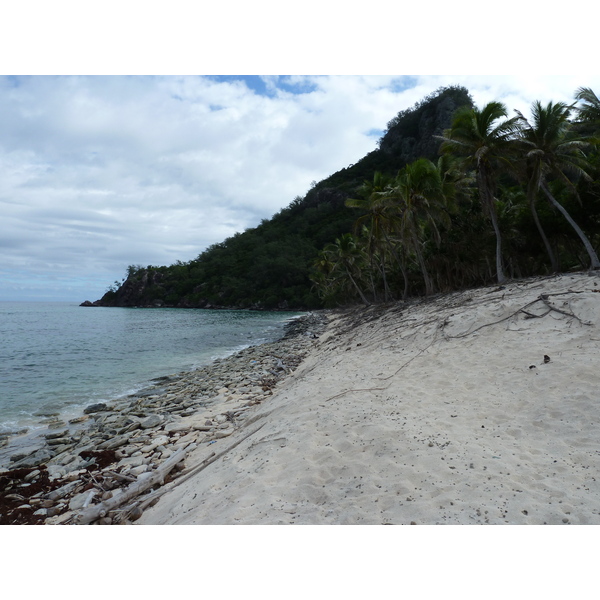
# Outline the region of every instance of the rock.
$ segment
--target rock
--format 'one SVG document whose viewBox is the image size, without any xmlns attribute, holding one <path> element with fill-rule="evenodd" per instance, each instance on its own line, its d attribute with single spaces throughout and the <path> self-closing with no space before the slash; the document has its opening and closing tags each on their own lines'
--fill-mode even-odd
<svg viewBox="0 0 600 600">
<path fill-rule="evenodd" d="M 98 449 L 107 450 L 113 450 L 122 446 L 128 443 L 130 437 L 128 433 L 115 437 L 109 439 L 102 443 L 98 445 Z"/>
<path fill-rule="evenodd" d="M 51 492 L 47 495 L 47 499 L 50 500 L 55 501 L 66 496 L 72 492 L 79 485 L 79 481 L 73 481 Z"/>
<path fill-rule="evenodd" d="M 57 439 L 58 438 L 62 438 L 67 435 L 69 431 L 68 429 L 66 429 L 59 431 L 55 431 L 44 434 L 44 438 L 47 440 Z"/>
<path fill-rule="evenodd" d="M 140 425 L 142 429 L 148 429 L 156 427 L 163 422 L 163 416 L 155 414 L 151 415 L 141 422 Z"/>
<path fill-rule="evenodd" d="M 234 431 L 234 429 L 230 429 L 228 430 L 221 430 L 216 432 L 211 436 L 215 439 L 220 439 L 232 435 Z"/>
<path fill-rule="evenodd" d="M 148 454 L 158 447 L 168 442 L 168 438 L 165 436 L 160 436 L 153 441 L 149 444 L 141 448 L 141 452 L 144 454 Z"/>
<path fill-rule="evenodd" d="M 41 449 L 41 446 L 37 445 L 35 446 L 31 446 L 24 448 L 10 456 L 10 462 L 17 462 L 34 453 Z"/>
<path fill-rule="evenodd" d="M 67 446 L 71 445 L 71 441 L 70 438 L 66 438 L 58 437 L 60 438 L 48 439 L 46 443 L 50 446 L 58 446 L 63 445 Z M 65 450 L 61 450 L 61 452 L 63 451 Z"/>
<path fill-rule="evenodd" d="M 19 430 L 5 431 L 1 433 L 0 434 L 0 438 L 6 438 L 11 437 L 15 435 L 22 435 L 28 432 L 29 428 L 25 427 L 25 428 Z"/>
<path fill-rule="evenodd" d="M 60 479 L 64 476 L 66 472 L 65 468 L 59 465 L 48 465 L 47 470 L 49 479 L 53 481 L 53 480 Z"/>
<path fill-rule="evenodd" d="M 40 475 L 40 471 L 39 469 L 35 469 L 25 476 L 24 479 L 25 482 L 29 482 L 33 480 L 39 475 Z"/>
<path fill-rule="evenodd" d="M 117 465 L 117 467 L 126 467 L 133 468 L 141 466 L 143 464 L 144 458 L 141 454 L 140 456 L 123 458 Z"/>
<path fill-rule="evenodd" d="M 38 466 L 46 462 L 52 458 L 54 454 L 49 449 L 43 448 L 38 450 L 38 451 L 15 463 L 14 468 L 29 468 Z"/>
<path fill-rule="evenodd" d="M 148 471 L 148 465 L 143 464 L 138 466 L 131 469 L 130 470 L 128 474 L 132 476 L 138 476 Z"/>
<path fill-rule="evenodd" d="M 191 429 L 192 425 L 188 423 L 180 423 L 174 422 L 176 423 L 170 423 L 165 425 L 164 429 L 165 433 L 169 433 L 182 432 L 188 431 Z"/>
<path fill-rule="evenodd" d="M 107 410 L 108 408 L 106 404 L 104 403 L 97 403 L 89 406 L 84 409 L 84 414 L 90 414 Z"/>
<path fill-rule="evenodd" d="M 142 515 L 143 513 L 142 509 L 138 506 L 135 506 L 129 513 L 129 520 L 131 521 L 135 521 L 139 519 Z"/>
</svg>

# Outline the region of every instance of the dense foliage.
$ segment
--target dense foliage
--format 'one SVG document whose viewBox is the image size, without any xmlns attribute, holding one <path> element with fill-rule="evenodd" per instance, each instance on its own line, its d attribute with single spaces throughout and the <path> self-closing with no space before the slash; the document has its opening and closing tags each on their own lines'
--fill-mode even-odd
<svg viewBox="0 0 600 600">
<path fill-rule="evenodd" d="M 105 305 L 302 309 L 356 302 L 370 303 L 387 301 L 538 274 L 600 266 L 595 250 L 600 242 L 600 155 L 595 137 L 600 123 L 600 102 L 592 91 L 583 87 L 575 93 L 578 104 L 533 104 L 530 121 L 518 112 L 510 119 L 507 108 L 497 101 L 475 108 L 466 88 L 445 87 L 392 119 L 376 150 L 317 184 L 271 218 L 204 251 L 194 260 L 165 267 L 130 266 L 124 284 L 112 286 L 99 303 Z"/>
<path fill-rule="evenodd" d="M 530 121 L 518 111 L 511 119 L 504 104 L 494 101 L 481 108 L 466 105 L 455 111 L 450 127 L 437 138 L 441 155 L 437 164 L 421 158 L 401 168 L 393 179 L 377 172 L 359 191 L 359 198 L 347 200 L 347 205 L 362 210 L 353 235 L 346 234 L 325 247 L 315 264 L 314 280 L 325 303 L 361 301 L 366 304 L 416 294 L 427 294 L 495 281 L 501 284 L 510 278 L 575 269 L 600 269 L 596 248 L 600 240 L 599 185 L 600 164 L 597 146 L 600 102 L 590 89 L 584 88 L 576 92 L 581 105 L 533 102 Z"/>
</svg>

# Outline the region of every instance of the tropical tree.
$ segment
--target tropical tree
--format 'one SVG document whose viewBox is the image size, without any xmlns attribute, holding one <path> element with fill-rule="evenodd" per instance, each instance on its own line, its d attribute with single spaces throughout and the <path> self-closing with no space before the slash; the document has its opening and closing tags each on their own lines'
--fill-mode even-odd
<svg viewBox="0 0 600 600">
<path fill-rule="evenodd" d="M 600 126 L 600 100 L 591 88 L 581 87 L 576 90 L 575 99 L 581 103 L 576 108 L 579 123 L 590 124 L 595 127 L 597 131 Z"/>
<path fill-rule="evenodd" d="M 388 189 L 386 195 L 389 200 L 393 200 L 396 204 L 399 217 L 399 231 L 403 245 L 413 252 L 416 258 L 424 280 L 426 295 L 430 294 L 434 291 L 433 282 L 427 268 L 423 252 L 423 246 L 425 238 L 424 232 L 426 227 L 430 229 L 433 238 L 438 245 L 441 239 L 437 223 L 443 223 L 449 226 L 449 216 L 445 209 L 444 185 L 438 168 L 430 160 L 423 158 L 410 163 L 400 170 L 392 187 Z"/>
<path fill-rule="evenodd" d="M 358 218 L 355 224 L 355 231 L 360 230 L 367 240 L 367 251 L 372 271 L 375 271 L 375 260 L 379 262 L 377 268 L 381 271 L 384 287 L 384 297 L 386 302 L 390 299 L 390 293 L 387 278 L 387 271 L 385 261 L 385 246 L 388 239 L 387 231 L 389 227 L 389 211 L 382 193 L 389 185 L 392 178 L 379 171 L 375 171 L 372 181 L 365 181 L 358 191 L 359 198 L 350 198 L 345 201 L 346 206 L 363 210 L 365 214 Z M 372 283 L 374 298 L 377 299 L 376 288 Z"/>
<path fill-rule="evenodd" d="M 600 268 L 600 261 L 591 243 L 583 231 L 575 222 L 564 206 L 553 195 L 548 184 L 548 177 L 552 176 L 566 184 L 578 198 L 576 188 L 566 174 L 591 179 L 587 171 L 590 167 L 583 150 L 590 145 L 584 138 L 575 136 L 571 131 L 569 118 L 573 107 L 561 102 L 556 103 L 550 102 L 544 107 L 538 100 L 531 105 L 531 123 L 520 112 L 516 110 L 521 127 L 519 131 L 519 141 L 522 146 L 528 174 L 527 193 L 529 204 L 537 227 L 543 240 L 554 271 L 558 271 L 558 263 L 538 218 L 535 203 L 540 188 L 554 207 L 559 210 L 576 232 L 584 245 L 591 261 L 591 268 L 596 269 Z"/>
<path fill-rule="evenodd" d="M 441 151 L 453 153 L 462 158 L 464 167 L 475 169 L 480 199 L 484 210 L 491 219 L 496 238 L 496 268 L 498 284 L 506 281 L 502 261 L 502 239 L 497 217 L 495 193 L 498 174 L 511 169 L 510 159 L 514 151 L 514 135 L 518 127 L 518 117 L 507 119 L 507 110 L 504 104 L 494 101 L 485 105 L 482 109 L 465 107 L 456 111 L 450 128 L 443 132 Z"/>
<path fill-rule="evenodd" d="M 324 248 L 323 257 L 331 263 L 331 273 L 335 274 L 341 272 L 345 275 L 364 304 L 370 305 L 369 301 L 366 297 L 359 283 L 360 279 L 364 273 L 364 254 L 357 242 L 357 239 L 350 233 L 346 233 L 335 239 L 334 243 L 329 244 Z"/>
<path fill-rule="evenodd" d="M 358 218 L 355 224 L 356 229 L 368 223 L 368 239 L 367 246 L 370 259 L 372 263 L 377 252 L 380 258 L 380 267 L 384 284 L 384 293 L 386 302 L 390 294 L 387 279 L 387 271 L 385 265 L 385 259 L 388 252 L 394 257 L 404 279 L 404 286 L 403 299 L 406 299 L 408 288 L 408 279 L 403 258 L 398 252 L 398 248 L 392 237 L 395 229 L 397 217 L 396 206 L 390 202 L 388 190 L 393 185 L 393 178 L 378 171 L 374 173 L 373 181 L 365 181 L 358 191 L 359 198 L 348 198 L 345 203 L 348 207 L 361 209 L 366 213 Z"/>
</svg>

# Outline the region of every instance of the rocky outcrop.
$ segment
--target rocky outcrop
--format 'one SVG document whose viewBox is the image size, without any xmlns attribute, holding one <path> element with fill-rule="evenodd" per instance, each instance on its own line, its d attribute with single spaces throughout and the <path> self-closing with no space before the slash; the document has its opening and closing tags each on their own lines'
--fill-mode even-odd
<svg viewBox="0 0 600 600">
<path fill-rule="evenodd" d="M 407 164 L 423 156 L 433 161 L 437 160 L 440 141 L 437 136 L 441 136 L 444 130 L 450 127 L 453 114 L 458 107 L 473 104 L 466 88 L 450 87 L 438 95 L 425 99 L 417 105 L 416 110 L 402 112 L 390 122 L 388 131 L 381 140 L 380 149 L 383 153 L 395 156 L 401 165 Z"/>
</svg>

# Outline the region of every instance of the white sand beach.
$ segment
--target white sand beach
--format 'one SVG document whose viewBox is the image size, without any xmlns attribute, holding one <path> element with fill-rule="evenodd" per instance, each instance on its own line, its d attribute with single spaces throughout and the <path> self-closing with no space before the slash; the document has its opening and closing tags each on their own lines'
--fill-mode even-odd
<svg viewBox="0 0 600 600">
<path fill-rule="evenodd" d="M 328 328 L 296 371 L 276 385 L 273 396 L 254 408 L 233 435 L 209 444 L 201 444 L 185 459 L 186 475 L 175 480 L 155 505 L 146 509 L 136 524 L 428 524 L 600 524 L 600 276 L 595 273 L 579 273 L 511 282 L 506 285 L 459 292 L 410 303 L 333 312 Z M 202 469 L 203 461 L 212 456 L 210 464 Z"/>
</svg>

